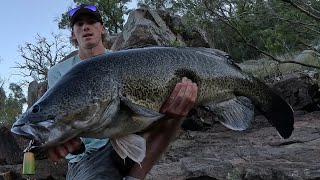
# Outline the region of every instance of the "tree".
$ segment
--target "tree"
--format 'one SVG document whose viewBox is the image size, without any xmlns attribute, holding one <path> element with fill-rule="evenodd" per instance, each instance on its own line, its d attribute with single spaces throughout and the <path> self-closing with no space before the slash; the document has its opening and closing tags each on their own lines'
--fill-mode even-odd
<svg viewBox="0 0 320 180">
<path fill-rule="evenodd" d="M 320 5 L 319 0 L 281 0 L 284 2 L 288 3 L 293 7 L 304 13 L 309 16 L 315 19 L 320 20 Z"/>
<path fill-rule="evenodd" d="M 73 0 L 76 5 L 78 6 L 81 4 L 89 4 L 97 6 L 102 16 L 104 24 L 105 24 L 110 35 L 111 34 L 121 32 L 123 28 L 124 18 L 124 14 L 128 14 L 128 9 L 126 5 L 126 3 L 131 2 L 131 0 L 94 0 L 96 1 L 90 0 Z M 68 18 L 69 18 L 67 11 L 66 13 L 62 14 L 60 19 L 58 23 L 59 28 L 64 29 L 70 28 L 69 27 L 69 22 Z M 69 11 L 71 8 L 70 6 Z"/>
<path fill-rule="evenodd" d="M 298 51 L 307 48 L 314 43 L 319 36 L 319 23 L 316 18 L 307 12 L 312 12 L 314 16 L 319 10 L 319 3 L 315 3 L 317 0 L 308 1 L 304 0 L 297 0 L 294 2 L 312 2 L 305 6 L 297 6 L 304 7 L 304 11 L 298 8 L 293 8 L 292 3 L 290 4 L 275 0 L 217 0 L 213 1 L 209 0 L 172 0 L 171 3 L 175 7 L 174 10 L 179 9 L 178 13 L 186 18 L 191 25 L 195 25 L 204 29 L 212 34 L 214 38 L 214 48 L 223 50 L 231 54 L 235 59 L 244 60 L 259 58 L 262 54 L 266 54 L 273 59 L 276 55 L 285 53 Z M 146 0 L 143 2 L 155 2 L 151 0 Z M 291 2 L 292 0 L 282 0 Z"/>
<path fill-rule="evenodd" d="M 176 1 L 168 0 L 138 0 L 138 6 L 141 7 L 145 7 L 145 6 L 153 10 L 166 10 L 173 11 L 174 6 L 175 2 Z"/>
<path fill-rule="evenodd" d="M 0 125 L 5 122 L 2 120 L 5 114 L 5 110 L 6 100 L 7 99 L 6 94 L 3 87 L 4 83 L 4 81 L 0 80 Z"/>
<path fill-rule="evenodd" d="M 10 83 L 9 88 L 10 92 L 8 97 L 7 97 L 3 88 L 4 87 L 0 87 L 0 124 L 12 125 L 15 121 L 18 116 L 22 114 L 23 109 L 23 105 L 26 103 L 26 99 L 23 93 L 22 87 L 14 83 Z"/>
<path fill-rule="evenodd" d="M 2 110 L 3 111 L 5 106 L 6 96 L 3 86 L 4 84 L 5 83 L 0 81 L 0 115 Z"/>
<path fill-rule="evenodd" d="M 48 69 L 56 64 L 64 57 L 65 57 L 70 50 L 69 45 L 67 40 L 64 40 L 62 34 L 56 34 L 52 33 L 53 40 L 49 41 L 47 38 L 43 37 L 38 34 L 35 38 L 36 42 L 32 43 L 25 42 L 23 46 L 20 45 L 18 48 L 18 52 L 20 53 L 22 58 L 24 59 L 24 63 L 16 63 L 17 66 L 15 68 L 21 69 L 21 75 L 25 77 L 31 77 L 37 81 L 46 81 L 47 79 Z M 27 73 L 23 72 L 27 70 Z"/>
</svg>

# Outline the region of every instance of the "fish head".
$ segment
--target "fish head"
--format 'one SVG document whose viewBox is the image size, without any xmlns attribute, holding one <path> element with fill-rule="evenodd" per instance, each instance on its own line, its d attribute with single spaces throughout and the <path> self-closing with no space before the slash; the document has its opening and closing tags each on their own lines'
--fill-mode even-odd
<svg viewBox="0 0 320 180">
<path fill-rule="evenodd" d="M 86 96 L 79 92 L 75 92 L 75 91 L 67 96 L 68 93 L 62 92 L 65 90 L 61 89 L 59 91 L 50 89 L 12 125 L 11 131 L 16 134 L 25 138 L 30 139 L 35 141 L 35 145 L 41 147 L 52 147 L 63 143 L 77 136 L 83 132 L 89 131 L 92 126 L 96 125 L 100 108 L 99 100 L 94 100 L 90 96 Z"/>
</svg>

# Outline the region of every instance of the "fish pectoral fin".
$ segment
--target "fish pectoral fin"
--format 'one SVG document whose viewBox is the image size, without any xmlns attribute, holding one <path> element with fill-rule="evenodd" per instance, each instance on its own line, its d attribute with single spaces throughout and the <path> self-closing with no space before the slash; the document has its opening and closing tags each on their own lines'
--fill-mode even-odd
<svg viewBox="0 0 320 180">
<path fill-rule="evenodd" d="M 247 129 L 254 118 L 254 106 L 251 101 L 251 100 L 243 96 L 237 96 L 237 97 L 218 103 L 208 103 L 204 105 L 206 109 L 207 110 L 215 115 L 215 118 L 228 128 L 232 129 L 233 130 L 243 130 Z"/>
<path fill-rule="evenodd" d="M 131 134 L 126 136 L 115 138 L 116 139 L 111 139 L 111 142 L 114 149 L 121 158 L 124 159 L 127 157 L 140 164 L 143 160 L 145 158 L 146 152 L 146 142 L 144 138 L 138 135 L 134 134 Z"/>
<path fill-rule="evenodd" d="M 119 146 L 115 139 L 110 139 L 110 141 L 114 150 L 116 151 L 119 156 L 123 159 L 127 158 L 127 156 L 125 152 L 123 151 L 121 147 L 119 147 Z"/>
<path fill-rule="evenodd" d="M 151 109 L 149 109 L 140 105 L 130 102 L 127 98 L 123 97 L 122 96 L 121 101 L 120 108 L 129 110 L 132 114 L 131 116 L 133 119 L 143 123 L 150 124 L 155 121 L 160 119 L 165 116 L 165 115 Z"/>
</svg>

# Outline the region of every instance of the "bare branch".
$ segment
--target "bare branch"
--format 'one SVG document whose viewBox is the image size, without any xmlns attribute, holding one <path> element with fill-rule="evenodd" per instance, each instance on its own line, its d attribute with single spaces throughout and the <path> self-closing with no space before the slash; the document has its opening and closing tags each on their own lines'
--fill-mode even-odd
<svg viewBox="0 0 320 180">
<path fill-rule="evenodd" d="M 292 1 L 293 0 L 281 0 L 284 2 L 288 3 L 295 8 L 306 14 L 308 16 L 313 18 L 317 20 L 320 20 L 320 17 L 307 10 L 301 6 L 300 6 Z"/>
<path fill-rule="evenodd" d="M 5 81 L 1 81 L 0 89 L 1 87 L 2 89 L 5 83 Z"/>
<path fill-rule="evenodd" d="M 286 63 L 290 63 L 297 64 L 308 67 L 316 68 L 320 69 L 320 66 L 311 65 L 295 61 L 283 61 L 279 59 L 267 52 L 262 50 L 258 47 L 249 42 L 238 28 L 236 28 L 227 16 L 223 13 L 224 9 L 219 9 L 221 13 L 217 13 L 217 12 L 212 10 L 206 0 L 204 0 L 204 4 L 206 8 L 212 15 L 212 16 L 216 16 L 220 18 L 218 19 L 231 28 L 240 36 L 242 40 L 245 44 L 259 52 L 264 55 L 270 58 L 270 59 L 282 64 Z"/>
<path fill-rule="evenodd" d="M 64 40 L 61 34 L 56 34 L 52 33 L 53 40 L 49 41 L 48 39 L 37 34 L 35 38 L 36 42 L 34 44 L 32 43 L 25 42 L 23 46 L 18 46 L 18 52 L 20 52 L 21 56 L 25 61 L 22 63 L 15 62 L 17 65 L 13 68 L 17 68 L 28 72 L 20 71 L 20 75 L 24 77 L 31 77 L 36 80 L 43 81 L 47 80 L 48 69 L 53 66 L 57 63 L 67 54 L 70 49 L 68 45 L 68 41 Z"/>
</svg>

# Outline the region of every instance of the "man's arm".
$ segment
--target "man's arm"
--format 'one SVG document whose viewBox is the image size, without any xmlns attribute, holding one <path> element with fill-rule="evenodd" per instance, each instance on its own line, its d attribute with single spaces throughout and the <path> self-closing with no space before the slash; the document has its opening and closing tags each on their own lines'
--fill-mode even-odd
<svg viewBox="0 0 320 180">
<path fill-rule="evenodd" d="M 128 176 L 140 179 L 144 179 L 145 177 L 156 163 L 157 163 L 162 154 L 166 151 L 172 139 L 175 138 L 178 131 L 182 122 L 194 105 L 196 100 L 198 89 L 197 85 L 187 78 L 183 78 L 181 83 L 176 84 L 175 88 L 170 96 L 167 100 L 163 105 L 161 109 L 161 113 L 164 113 L 168 116 L 172 118 L 168 120 L 159 122 L 159 126 L 151 131 L 143 133 L 146 140 L 147 145 L 146 158 L 141 162 L 142 169 L 139 164 L 135 164 L 132 168 L 128 175 Z"/>
<path fill-rule="evenodd" d="M 48 70 L 48 88 L 51 88 L 56 81 L 62 76 L 59 71 L 58 68 L 56 68 L 55 66 L 51 68 Z"/>
</svg>

